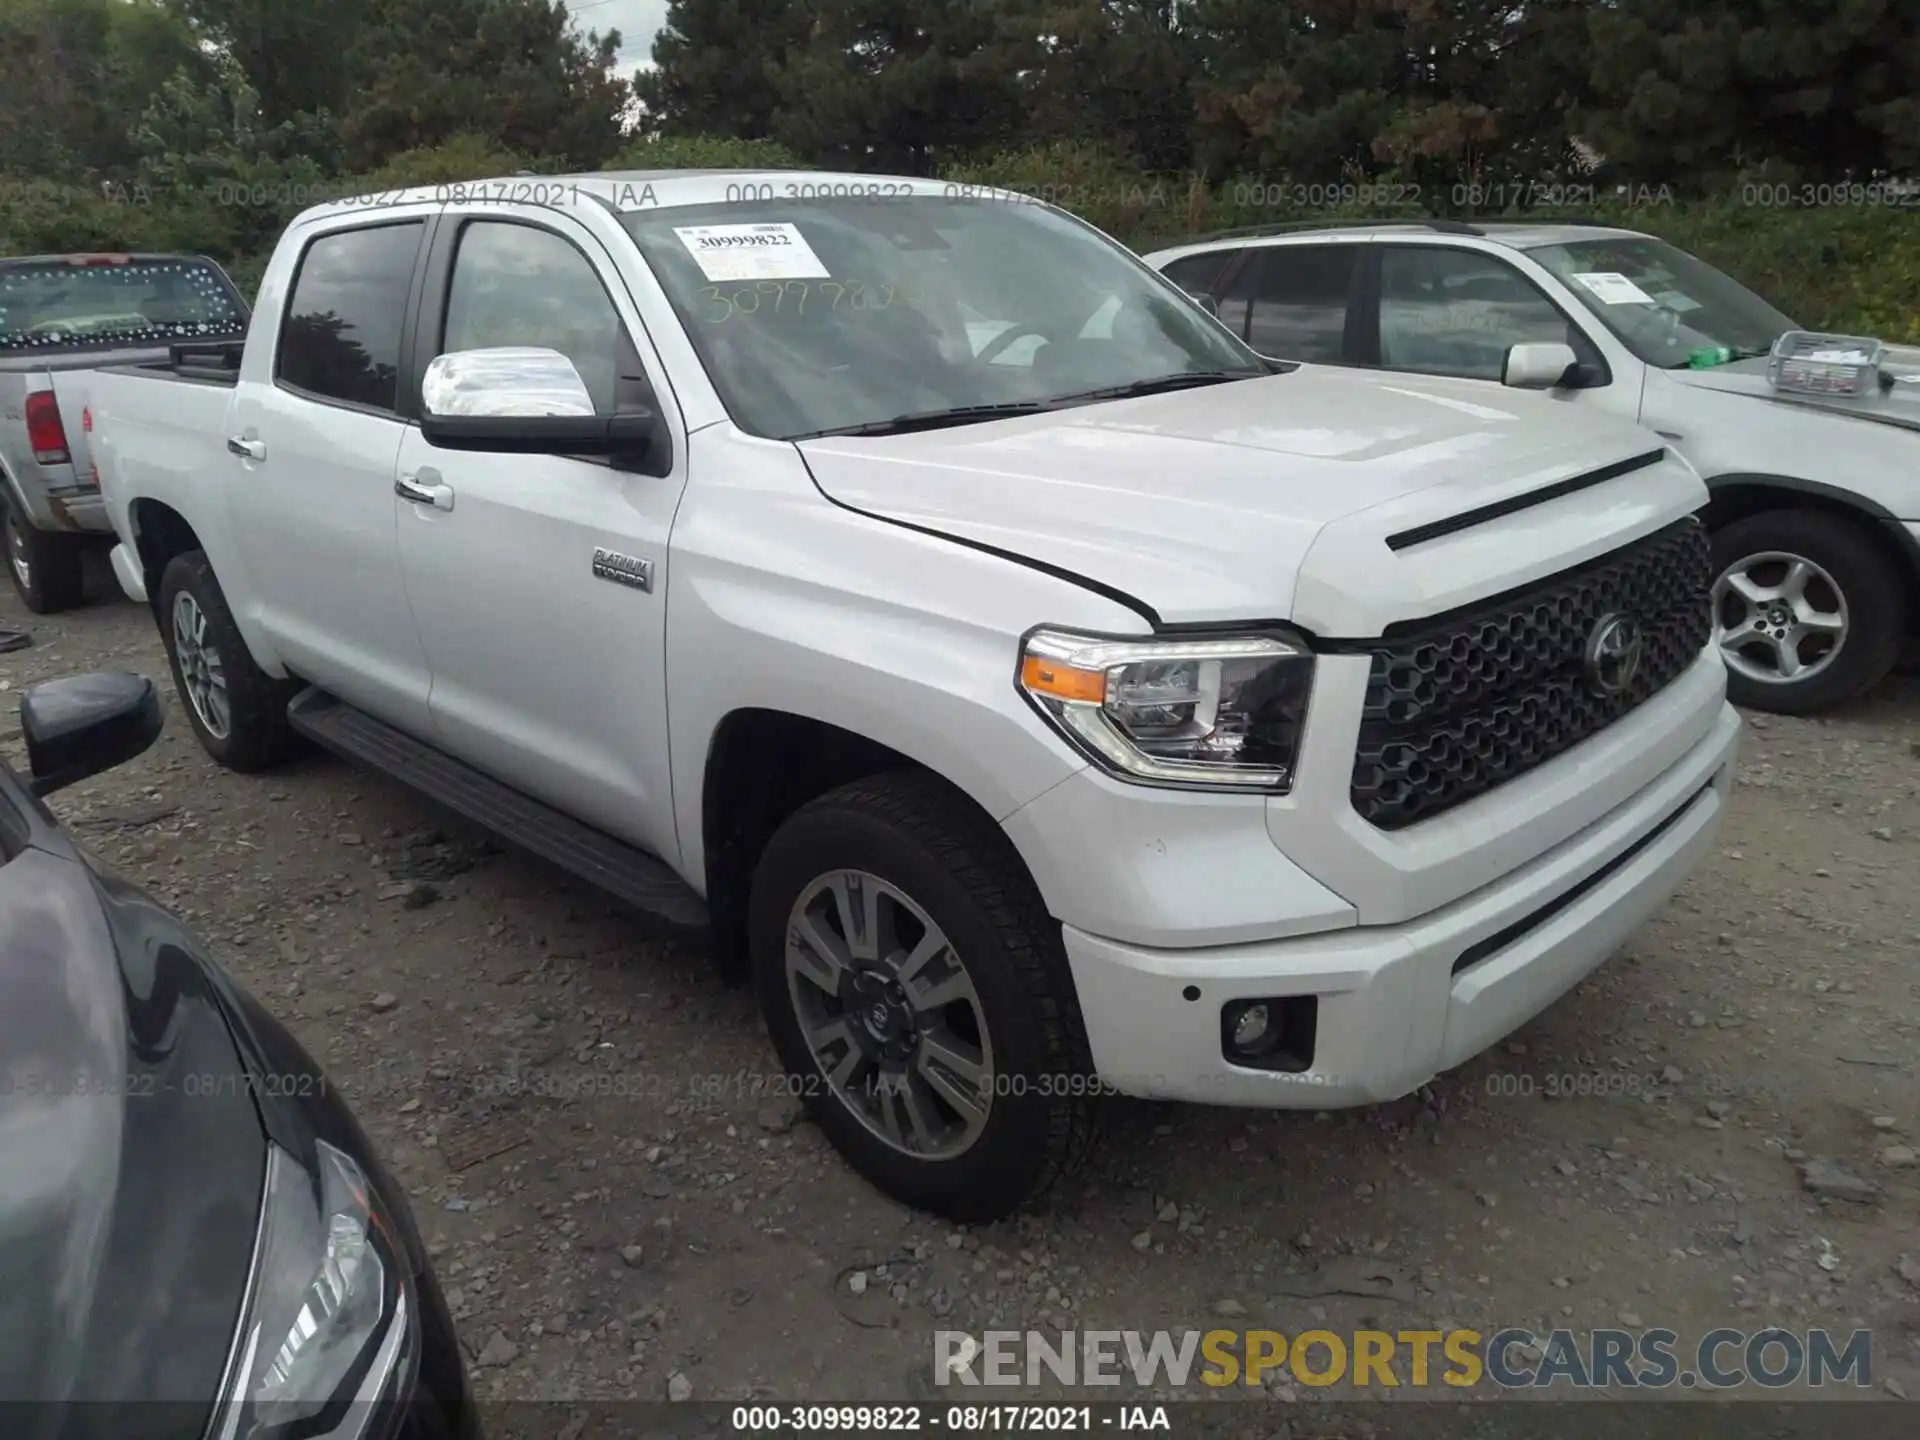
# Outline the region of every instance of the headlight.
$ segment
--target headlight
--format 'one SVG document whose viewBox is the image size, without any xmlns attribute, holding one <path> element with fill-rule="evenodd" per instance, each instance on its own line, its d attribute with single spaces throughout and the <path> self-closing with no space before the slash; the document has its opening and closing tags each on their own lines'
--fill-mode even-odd
<svg viewBox="0 0 1920 1440">
<path fill-rule="evenodd" d="M 1076 744 L 1098 762 L 1126 778 L 1150 784 L 1286 792 L 1291 786 L 1311 689 L 1313 657 L 1301 644 L 1270 635 L 1229 635 L 1138 641 L 1085 636 L 1043 629 L 1030 635 L 1024 644 L 1018 682 L 1024 694 Z"/>
<path fill-rule="evenodd" d="M 361 1435 L 404 1358 L 410 1330 L 403 1266 L 391 1229 L 361 1168 L 351 1157 L 323 1141 L 318 1141 L 319 1184 L 278 1146 L 270 1146 L 262 1227 L 253 1283 L 223 1398 L 224 1412 L 214 1433 L 221 1440 L 292 1440 L 296 1437 Z"/>
</svg>

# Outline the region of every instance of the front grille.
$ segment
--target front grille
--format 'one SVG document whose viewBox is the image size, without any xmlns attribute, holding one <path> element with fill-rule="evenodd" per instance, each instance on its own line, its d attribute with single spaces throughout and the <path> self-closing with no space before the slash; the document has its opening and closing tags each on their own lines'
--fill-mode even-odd
<svg viewBox="0 0 1920 1440">
<path fill-rule="evenodd" d="M 1705 528 L 1691 516 L 1651 536 L 1531 587 L 1435 620 L 1395 627 L 1371 650 L 1372 662 L 1351 785 L 1352 803 L 1363 818 L 1382 830 L 1399 830 L 1486 792 L 1573 747 L 1637 707 L 1683 672 L 1706 644 L 1710 630 L 1710 552 Z M 1587 681 L 1585 648 L 1598 622 L 1613 612 L 1632 616 L 1640 626 L 1644 646 L 1637 674 L 1618 694 L 1602 695 Z"/>
</svg>

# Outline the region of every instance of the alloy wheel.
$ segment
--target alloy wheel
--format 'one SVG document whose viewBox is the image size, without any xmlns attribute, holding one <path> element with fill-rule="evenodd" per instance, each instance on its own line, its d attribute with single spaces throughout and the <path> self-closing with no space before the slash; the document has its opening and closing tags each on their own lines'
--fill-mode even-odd
<svg viewBox="0 0 1920 1440">
<path fill-rule="evenodd" d="M 174 648 L 183 687 L 195 714 L 210 735 L 216 739 L 227 739 L 231 722 L 227 682 L 222 661 L 217 649 L 208 636 L 208 619 L 191 592 L 183 590 L 176 596 L 173 607 L 173 628 Z"/>
<path fill-rule="evenodd" d="M 1742 558 L 1725 569 L 1712 588 L 1713 637 L 1729 668 L 1761 684 L 1791 684 L 1807 681 L 1828 668 L 1840 652 L 1850 628 L 1846 595 L 1826 570 L 1809 559 L 1783 551 L 1763 551 Z"/>
<path fill-rule="evenodd" d="M 788 990 L 802 1036 L 829 1090 L 869 1131 L 895 1150 L 920 1160 L 945 1160 L 961 1154 L 980 1138 L 991 1112 L 994 1087 L 993 1054 L 982 1002 L 964 962 L 926 910 L 900 889 L 863 870 L 841 870 L 820 875 L 803 887 L 790 913 L 784 952 Z"/>
</svg>

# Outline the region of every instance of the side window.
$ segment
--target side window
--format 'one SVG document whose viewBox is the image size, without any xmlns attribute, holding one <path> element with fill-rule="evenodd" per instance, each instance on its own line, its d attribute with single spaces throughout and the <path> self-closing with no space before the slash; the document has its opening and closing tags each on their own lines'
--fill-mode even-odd
<svg viewBox="0 0 1920 1440">
<path fill-rule="evenodd" d="M 1161 272 L 1166 278 L 1190 294 L 1207 294 L 1237 251 L 1221 250 L 1181 258 L 1169 263 Z"/>
<path fill-rule="evenodd" d="M 1390 369 L 1499 381 L 1507 348 L 1518 343 L 1553 342 L 1570 344 L 1583 362 L 1596 363 L 1599 358 L 1587 338 L 1557 306 L 1505 261 L 1472 250 L 1389 245 L 1381 248 L 1379 332 L 1381 365 Z"/>
<path fill-rule="evenodd" d="M 528 346 L 557 350 L 572 360 L 600 414 L 613 414 L 626 334 L 617 310 L 589 260 L 569 242 L 551 231 L 509 222 L 473 221 L 461 231 L 452 269 L 440 353 L 503 346 Z"/>
<path fill-rule="evenodd" d="M 319 397 L 389 410 L 395 407 L 401 331 L 424 224 L 416 221 L 338 232 L 313 240 L 300 261 L 281 331 L 276 362 L 276 379 Z"/>
<path fill-rule="evenodd" d="M 1284 246 L 1267 248 L 1257 254 L 1247 277 L 1252 305 L 1246 335 L 1252 347 L 1261 354 L 1278 358 L 1330 364 L 1342 363 L 1347 357 L 1344 345 L 1350 294 L 1360 247 L 1350 246 Z"/>
</svg>

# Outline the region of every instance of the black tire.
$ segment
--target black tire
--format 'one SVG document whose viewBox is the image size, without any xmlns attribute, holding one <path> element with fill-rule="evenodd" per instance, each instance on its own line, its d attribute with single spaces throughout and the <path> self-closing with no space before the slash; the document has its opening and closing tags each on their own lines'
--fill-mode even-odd
<svg viewBox="0 0 1920 1440">
<path fill-rule="evenodd" d="M 167 652 L 180 705 L 201 745 L 221 766 L 243 773 L 265 769 L 286 758 L 298 748 L 287 718 L 287 706 L 300 687 L 296 681 L 274 679 L 254 663 L 204 552 L 194 551 L 173 557 L 160 580 L 156 615 Z M 177 647 L 174 623 L 176 601 L 186 591 L 205 617 L 207 642 L 217 652 L 226 680 L 228 723 L 225 736 L 212 733 L 190 696 Z"/>
<path fill-rule="evenodd" d="M 1712 541 L 1714 572 L 1717 578 L 1746 558 L 1771 553 L 1803 557 L 1825 572 L 1844 601 L 1848 628 L 1829 662 L 1806 678 L 1797 681 L 1757 679 L 1729 665 L 1729 697 L 1739 706 L 1773 713 L 1803 715 L 1818 713 L 1858 696 L 1879 683 L 1896 664 L 1906 633 L 1910 593 L 1897 565 L 1862 523 L 1827 511 L 1790 509 L 1762 512 L 1733 522 L 1714 533 Z"/>
<path fill-rule="evenodd" d="M 16 510 L 4 491 L 0 491 L 0 522 L 3 527 L 6 567 L 15 589 L 29 610 L 38 614 L 54 614 L 78 607 L 84 600 L 84 561 L 88 537 L 37 530 Z"/>
<path fill-rule="evenodd" d="M 862 780 L 813 800 L 788 819 L 768 844 L 755 873 L 748 913 L 754 979 L 775 1048 L 797 1094 L 839 1152 L 869 1181 L 904 1203 L 963 1221 L 983 1223 L 1012 1213 L 1071 1170 L 1092 1147 L 1098 1090 L 1059 930 L 1010 846 L 986 818 L 933 778 L 903 771 Z M 785 952 L 791 911 L 811 884 L 835 870 L 862 870 L 903 891 L 944 932 L 976 991 L 994 1059 L 986 1119 L 971 1146 L 948 1159 L 920 1159 L 878 1137 L 833 1090 L 805 1039 L 787 978 Z"/>
</svg>

